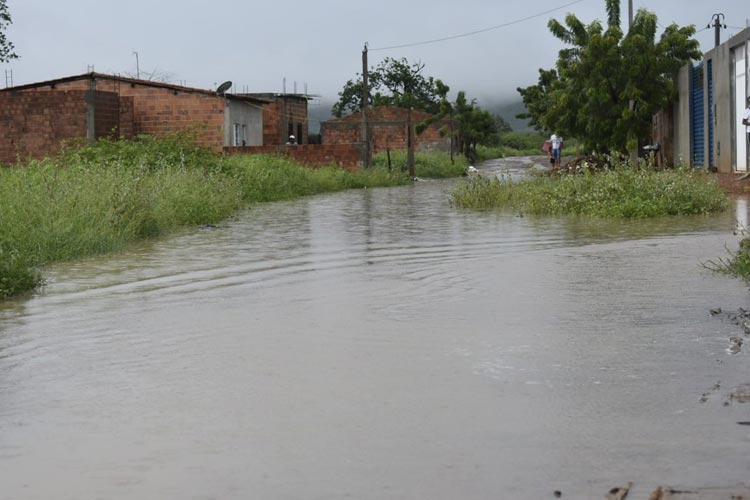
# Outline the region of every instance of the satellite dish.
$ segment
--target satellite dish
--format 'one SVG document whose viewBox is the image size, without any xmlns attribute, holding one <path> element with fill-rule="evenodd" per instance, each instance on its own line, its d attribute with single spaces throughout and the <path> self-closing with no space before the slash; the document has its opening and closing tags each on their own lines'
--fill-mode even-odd
<svg viewBox="0 0 750 500">
<path fill-rule="evenodd" d="M 231 81 L 227 81 L 218 86 L 216 93 L 222 95 L 232 86 L 232 82 Z"/>
</svg>

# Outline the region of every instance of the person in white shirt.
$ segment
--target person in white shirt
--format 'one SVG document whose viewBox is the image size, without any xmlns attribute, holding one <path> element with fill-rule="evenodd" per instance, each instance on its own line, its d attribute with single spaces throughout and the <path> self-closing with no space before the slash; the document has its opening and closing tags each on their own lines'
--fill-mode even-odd
<svg viewBox="0 0 750 500">
<path fill-rule="evenodd" d="M 551 145 L 551 155 L 553 160 L 553 164 L 554 168 L 559 168 L 561 160 L 561 152 L 563 140 L 562 137 L 558 136 L 557 134 L 553 133 L 550 139 Z"/>
<path fill-rule="evenodd" d="M 750 97 L 748 97 L 746 102 L 747 106 L 744 112 L 743 116 L 742 123 L 745 127 L 745 131 L 749 141 L 750 139 Z"/>
</svg>

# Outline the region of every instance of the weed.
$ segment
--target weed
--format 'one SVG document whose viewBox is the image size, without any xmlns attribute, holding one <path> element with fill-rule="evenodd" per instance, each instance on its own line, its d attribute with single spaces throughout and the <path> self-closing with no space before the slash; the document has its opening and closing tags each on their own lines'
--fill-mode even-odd
<svg viewBox="0 0 750 500">
<path fill-rule="evenodd" d="M 497 208 L 510 208 L 531 214 L 548 215 L 573 214 L 609 218 L 642 218 L 668 215 L 697 214 L 721 211 L 727 208 L 727 198 L 714 181 L 708 179 L 705 173 L 695 170 L 683 169 L 660 171 L 649 168 L 636 168 L 618 167 L 595 172 L 585 169 L 578 175 L 564 175 L 557 177 L 536 177 L 516 182 L 476 178 L 456 189 L 452 195 L 452 201 L 455 206 L 480 209 Z"/>
</svg>

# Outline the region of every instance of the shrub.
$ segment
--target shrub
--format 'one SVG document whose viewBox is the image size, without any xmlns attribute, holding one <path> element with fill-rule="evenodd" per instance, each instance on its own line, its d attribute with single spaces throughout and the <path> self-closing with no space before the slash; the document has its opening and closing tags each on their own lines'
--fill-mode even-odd
<svg viewBox="0 0 750 500">
<path fill-rule="evenodd" d="M 729 256 L 710 260 L 702 264 L 704 267 L 714 272 L 740 278 L 750 285 L 750 236 L 747 229 L 743 227 L 742 232 L 743 237 L 739 243 L 738 249 L 734 251 L 727 249 Z"/>
<path fill-rule="evenodd" d="M 42 279 L 40 274 L 34 263 L 20 255 L 18 251 L 6 249 L 0 246 L 0 299 L 12 296 L 27 290 L 33 289 L 42 284 Z"/>
<path fill-rule="evenodd" d="M 663 171 L 648 169 L 615 168 L 599 172 L 586 171 L 579 175 L 565 175 L 558 177 L 538 177 L 518 182 L 507 180 L 476 178 L 456 189 L 452 195 L 453 205 L 470 208 L 511 208 L 532 214 L 571 214 L 617 218 L 641 218 L 668 215 L 707 213 L 724 210 L 727 205 L 727 198 L 713 180 L 709 181 L 705 173 L 686 169 Z"/>
</svg>

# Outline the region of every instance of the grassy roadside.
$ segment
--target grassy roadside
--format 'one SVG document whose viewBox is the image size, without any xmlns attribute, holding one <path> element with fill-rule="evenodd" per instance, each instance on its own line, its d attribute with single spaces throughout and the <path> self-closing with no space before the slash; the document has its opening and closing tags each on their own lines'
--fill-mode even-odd
<svg viewBox="0 0 750 500">
<path fill-rule="evenodd" d="M 278 156 L 238 156 L 224 157 L 194 146 L 188 136 L 174 136 L 160 139 L 143 137 L 136 141 L 101 141 L 93 146 L 70 148 L 59 157 L 0 169 L 0 300 L 33 289 L 43 283 L 42 267 L 48 263 L 120 250 L 134 241 L 166 234 L 178 227 L 217 222 L 254 203 L 294 198 L 319 193 L 355 188 L 402 185 L 412 181 L 400 170 L 377 167 L 354 173 L 335 167 L 310 169 Z M 465 167 L 448 169 L 444 162 L 434 165 L 436 158 L 417 156 L 417 174 L 421 177 L 462 175 Z"/>
<path fill-rule="evenodd" d="M 418 177 L 429 178 L 443 178 L 456 177 L 464 175 L 469 164 L 465 157 L 455 152 L 452 161 L 449 154 L 437 152 L 419 152 L 415 154 L 415 172 Z M 396 172 L 407 173 L 407 151 L 399 150 L 401 151 L 391 151 L 390 154 L 383 152 L 374 155 L 373 160 L 374 167 Z"/>
<path fill-rule="evenodd" d="M 609 218 L 641 218 L 670 215 L 707 213 L 725 210 L 729 204 L 726 194 L 720 190 L 716 182 L 708 178 L 706 173 L 692 169 L 678 169 L 662 171 L 646 168 L 635 169 L 622 166 L 601 171 L 585 171 L 578 175 L 547 176 L 532 178 L 519 182 L 478 177 L 457 188 L 452 194 L 452 201 L 455 206 L 477 209 L 508 208 L 529 214 L 544 215 L 555 215 L 570 214 Z"/>
</svg>

